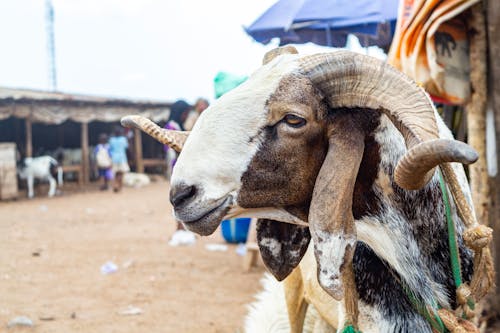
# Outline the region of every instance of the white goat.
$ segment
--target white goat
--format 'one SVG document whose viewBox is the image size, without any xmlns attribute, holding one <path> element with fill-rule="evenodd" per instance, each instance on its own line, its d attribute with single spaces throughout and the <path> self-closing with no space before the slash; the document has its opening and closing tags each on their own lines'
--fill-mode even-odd
<svg viewBox="0 0 500 333">
<path fill-rule="evenodd" d="M 27 180 L 28 194 L 29 199 L 34 197 L 34 182 L 35 178 L 43 181 L 48 180 L 50 187 L 48 192 L 48 196 L 51 197 L 55 195 L 56 191 L 56 182 L 55 177 L 57 177 L 57 181 L 60 187 L 63 183 L 63 173 L 62 168 L 55 159 L 50 156 L 41 156 L 33 158 L 29 157 L 24 159 L 22 165 L 18 169 L 19 178 Z"/>
</svg>

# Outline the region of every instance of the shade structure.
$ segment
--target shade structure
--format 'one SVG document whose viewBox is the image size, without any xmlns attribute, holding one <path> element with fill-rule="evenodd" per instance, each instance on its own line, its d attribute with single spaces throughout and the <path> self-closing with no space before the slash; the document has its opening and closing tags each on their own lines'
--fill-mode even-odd
<svg viewBox="0 0 500 333">
<path fill-rule="evenodd" d="M 352 34 L 358 37 L 362 46 L 370 46 L 375 45 L 386 48 L 390 45 L 392 38 L 397 17 L 398 0 L 279 0 L 244 30 L 258 42 L 265 44 L 269 43 L 273 38 L 279 38 L 281 45 L 292 43 L 299 44 L 310 42 L 323 46 L 342 47 L 346 45 L 348 35 Z"/>
</svg>

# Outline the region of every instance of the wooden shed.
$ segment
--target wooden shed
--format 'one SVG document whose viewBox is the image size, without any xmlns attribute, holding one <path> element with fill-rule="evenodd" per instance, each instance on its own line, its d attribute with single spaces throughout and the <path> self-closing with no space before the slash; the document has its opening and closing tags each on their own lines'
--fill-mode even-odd
<svg viewBox="0 0 500 333">
<path fill-rule="evenodd" d="M 0 200 L 11 199 L 16 198 L 18 192 L 16 172 L 16 156 L 15 144 L 11 143 L 0 143 Z"/>
<path fill-rule="evenodd" d="M 171 102 L 145 101 L 102 97 L 21 89 L 4 88 L 0 87 L 0 142 L 15 142 L 19 151 L 24 157 L 34 156 L 34 147 L 41 143 L 48 147 L 62 147 L 79 145 L 81 149 L 81 162 L 77 165 L 63 165 L 64 172 L 77 172 L 80 183 L 88 183 L 90 173 L 89 146 L 92 141 L 95 145 L 99 132 L 109 130 L 113 126 L 118 126 L 121 118 L 126 115 L 133 114 L 140 114 L 162 124 L 169 118 Z M 143 158 L 143 148 L 142 135 L 139 130 L 134 130 L 131 145 L 133 156 L 130 163 L 137 172 L 144 172 L 145 166 L 158 164 L 163 161 L 158 155 L 162 148 L 158 143 L 150 142 L 157 154 L 147 159 Z"/>
</svg>

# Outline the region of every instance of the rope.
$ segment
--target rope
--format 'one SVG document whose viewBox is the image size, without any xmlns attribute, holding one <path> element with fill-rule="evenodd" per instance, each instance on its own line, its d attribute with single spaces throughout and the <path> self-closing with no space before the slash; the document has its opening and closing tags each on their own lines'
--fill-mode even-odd
<svg viewBox="0 0 500 333">
<path fill-rule="evenodd" d="M 362 333 L 362 332 L 355 329 L 353 325 L 351 325 L 348 323 L 347 322 L 344 326 L 344 327 L 341 332 L 342 333 Z"/>
<path fill-rule="evenodd" d="M 438 310 L 439 306 L 434 302 L 433 302 L 432 306 L 428 306 L 420 300 L 416 296 L 407 285 L 407 284 L 398 277 L 393 275 L 402 287 L 410 302 L 419 314 L 424 317 L 431 326 L 434 332 L 443 333 L 447 332 L 444 324 L 438 314 Z"/>
<path fill-rule="evenodd" d="M 489 287 L 483 286 L 486 277 L 486 286 L 491 281 L 493 272 L 491 258 L 487 246 L 491 240 L 491 229 L 482 225 L 478 225 L 456 179 L 456 175 L 449 165 L 441 165 L 442 173 L 454 182 L 450 187 L 454 198 L 457 203 L 457 211 L 468 228 L 464 233 L 464 242 L 475 251 L 474 265 L 475 271 L 472 281 L 472 288 L 462 282 L 461 266 L 457 240 L 456 228 L 451 215 L 451 207 L 445 182 L 441 173 L 439 173 L 439 181 L 444 203 L 446 216 L 452 273 L 456 289 L 457 301 L 463 309 L 462 318 L 457 318 L 455 314 L 449 310 L 442 308 L 437 304 L 427 305 L 418 299 L 402 280 L 400 282 L 408 298 L 418 313 L 424 317 L 431 326 L 434 332 L 445 333 L 475 333 L 479 331 L 473 323 L 465 319 L 474 317 L 475 302 L 472 296 L 474 289 L 478 296 L 480 292 L 485 294 Z"/>
<path fill-rule="evenodd" d="M 344 285 L 344 295 L 343 300 L 345 311 L 345 321 L 344 328 L 343 332 L 350 333 L 361 333 L 357 331 L 357 326 L 359 313 L 358 304 L 358 295 L 356 287 L 355 280 L 354 269 L 352 263 L 352 258 L 347 261 L 342 274 L 342 281 Z"/>
<path fill-rule="evenodd" d="M 469 319 L 475 316 L 474 315 L 475 303 L 471 295 L 471 291 L 469 287 L 463 283 L 461 272 L 461 265 L 457 242 L 457 236 L 454 222 L 451 216 L 451 208 L 447 189 L 441 172 L 440 171 L 439 176 L 440 187 L 443 195 L 443 199 L 445 207 L 448 233 L 448 239 L 450 251 L 450 259 L 452 268 L 452 272 L 455 284 L 456 290 L 457 301 L 462 307 L 463 312 L 462 316 Z"/>
<path fill-rule="evenodd" d="M 485 296 L 494 283 L 494 274 L 493 261 L 489 246 L 492 239 L 492 229 L 484 225 L 478 224 L 470 206 L 461 188 L 456 175 L 450 163 L 442 163 L 440 168 L 456 204 L 457 212 L 467 228 L 463 234 L 463 238 L 466 245 L 474 251 L 474 273 L 470 285 L 470 290 L 466 291 L 467 286 L 461 289 L 457 285 L 457 299 L 463 307 L 466 314 L 467 318 L 472 318 L 473 314 L 470 307 L 471 299 L 478 301 Z M 467 302 L 469 310 L 465 305 Z M 464 299 L 469 301 L 462 302 Z"/>
<path fill-rule="evenodd" d="M 475 304 L 474 299 L 479 300 L 486 295 L 493 284 L 494 278 L 493 260 L 488 246 L 492 239 L 492 229 L 483 225 L 478 225 L 472 210 L 463 193 L 455 173 L 449 163 L 445 163 L 440 166 L 439 181 L 445 207 L 452 273 L 456 289 L 457 302 L 461 306 L 463 311 L 462 318 L 458 318 L 452 311 L 442 308 L 434 301 L 432 305 L 427 305 L 418 299 L 403 281 L 399 280 L 408 298 L 418 313 L 428 321 L 434 332 L 443 333 L 479 333 L 478 328 L 471 322 L 467 320 L 474 317 Z M 474 251 L 474 272 L 470 287 L 462 281 L 460 257 L 458 248 L 456 228 L 451 215 L 451 207 L 446 182 L 449 187 L 459 215 L 467 228 L 463 234 L 464 243 Z M 346 308 L 346 315 L 347 319 L 341 333 L 362 333 L 356 329 L 358 316 L 357 295 L 352 266 L 352 262 L 349 262 L 343 277 L 345 287 L 344 304 Z"/>
<path fill-rule="evenodd" d="M 454 281 L 457 288 L 461 286 L 462 284 L 461 268 L 460 259 L 457 242 L 456 232 L 455 225 L 452 219 L 451 214 L 451 209 L 446 186 L 443 178 L 441 173 L 439 173 L 439 179 L 440 187 L 442 192 L 446 215 L 448 234 L 448 240 L 450 252 L 450 257 Z"/>
</svg>

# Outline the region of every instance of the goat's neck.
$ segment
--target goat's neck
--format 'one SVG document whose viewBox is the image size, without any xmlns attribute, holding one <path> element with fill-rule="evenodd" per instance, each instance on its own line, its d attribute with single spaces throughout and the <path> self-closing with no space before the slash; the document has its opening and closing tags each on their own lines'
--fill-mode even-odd
<svg viewBox="0 0 500 333">
<path fill-rule="evenodd" d="M 400 300 L 408 298 L 402 290 L 402 282 L 426 303 L 436 301 L 443 305 L 455 305 L 455 296 L 450 264 L 444 208 L 438 182 L 436 175 L 424 189 L 417 191 L 405 191 L 394 183 L 393 171 L 399 159 L 406 151 L 403 137 L 386 117 L 382 115 L 378 126 L 373 132 L 367 134 L 365 144 L 366 148 L 356 184 L 353 201 L 353 214 L 357 224 L 358 239 L 369 247 L 358 246 L 354 260 L 358 289 L 361 299 L 386 308 L 380 309 L 394 314 L 401 310 L 404 305 L 392 305 L 384 303 L 384 299 L 391 298 Z M 470 251 L 466 250 L 461 241 L 461 228 L 458 226 L 459 242 L 465 280 L 470 279 L 471 269 Z M 453 209 L 454 218 L 458 219 L 455 210 Z M 382 292 L 391 289 L 389 294 Z"/>
</svg>

